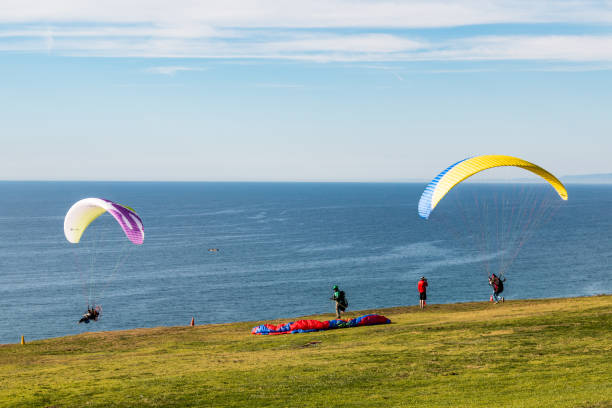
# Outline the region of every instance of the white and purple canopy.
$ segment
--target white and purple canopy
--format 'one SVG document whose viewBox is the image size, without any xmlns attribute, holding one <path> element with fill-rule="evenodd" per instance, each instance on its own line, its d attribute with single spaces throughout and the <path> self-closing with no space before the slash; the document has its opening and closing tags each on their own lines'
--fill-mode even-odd
<svg viewBox="0 0 612 408">
<path fill-rule="evenodd" d="M 72 243 L 79 243 L 82 236 L 86 228 L 98 217 L 106 212 L 110 213 L 120 225 L 128 239 L 133 243 L 139 245 L 144 242 L 144 231 L 142 221 L 138 215 L 130 208 L 101 198 L 87 198 L 79 201 L 71 207 L 65 217 L 64 224 L 64 232 L 67 240 Z"/>
</svg>

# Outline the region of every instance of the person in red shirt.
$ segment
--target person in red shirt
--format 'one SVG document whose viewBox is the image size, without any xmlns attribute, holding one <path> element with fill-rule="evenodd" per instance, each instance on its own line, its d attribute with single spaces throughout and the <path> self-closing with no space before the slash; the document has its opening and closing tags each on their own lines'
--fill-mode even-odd
<svg viewBox="0 0 612 408">
<path fill-rule="evenodd" d="M 418 289 L 420 297 L 419 305 L 421 309 L 425 307 L 426 301 L 426 291 L 428 284 L 427 279 L 423 276 L 422 276 L 418 283 Z"/>
</svg>

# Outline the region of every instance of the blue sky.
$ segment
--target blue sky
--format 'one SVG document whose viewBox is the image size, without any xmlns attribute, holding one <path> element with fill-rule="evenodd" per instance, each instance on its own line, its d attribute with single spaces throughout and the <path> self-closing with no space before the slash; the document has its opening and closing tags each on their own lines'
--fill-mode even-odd
<svg viewBox="0 0 612 408">
<path fill-rule="evenodd" d="M 452 1 L 312 1 L 306 2 L 229 0 L 222 2 L 172 1 L 138 1 L 124 2 L 5 0 L 0 7 L 0 115 L 2 146 L 0 150 L 0 180 L 266 180 L 393 181 L 430 178 L 450 163 L 476 154 L 510 154 L 538 163 L 558 175 L 612 172 L 612 119 L 612 2 Z"/>
</svg>

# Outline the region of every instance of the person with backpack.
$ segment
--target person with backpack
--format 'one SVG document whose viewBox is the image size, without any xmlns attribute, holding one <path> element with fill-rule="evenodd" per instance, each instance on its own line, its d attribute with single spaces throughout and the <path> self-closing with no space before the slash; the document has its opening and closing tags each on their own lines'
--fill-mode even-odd
<svg viewBox="0 0 612 408">
<path fill-rule="evenodd" d="M 425 307 L 426 303 L 426 290 L 428 286 L 428 284 L 427 279 L 423 276 L 422 276 L 418 283 L 417 288 L 418 286 L 419 298 L 420 298 L 419 303 L 420 308 L 422 309 Z"/>
<path fill-rule="evenodd" d="M 345 312 L 345 311 L 348 306 L 348 302 L 346 298 L 345 292 L 340 290 L 338 286 L 334 284 L 333 289 L 333 296 L 329 299 L 335 301 L 336 318 L 339 319 L 341 318 L 341 312 Z"/>
<path fill-rule="evenodd" d="M 492 298 L 497 304 L 500 300 L 503 304 L 504 300 L 504 297 L 500 297 L 499 295 L 503 292 L 504 288 L 504 283 L 506 279 L 505 278 L 501 278 L 497 276 L 493 273 L 489 278 L 489 285 L 493 287 L 494 292 L 493 293 Z"/>
</svg>

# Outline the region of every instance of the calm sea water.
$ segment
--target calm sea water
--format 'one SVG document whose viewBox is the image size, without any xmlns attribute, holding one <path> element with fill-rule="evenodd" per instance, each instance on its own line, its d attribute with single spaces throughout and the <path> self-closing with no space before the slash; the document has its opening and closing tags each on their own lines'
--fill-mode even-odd
<svg viewBox="0 0 612 408">
<path fill-rule="evenodd" d="M 422 274 L 430 281 L 429 304 L 487 300 L 490 295 L 485 267 L 508 252 L 485 253 L 468 244 L 471 234 L 462 234 L 466 217 L 455 215 L 450 207 L 438 209 L 444 222 L 420 220 L 416 208 L 424 184 L 309 183 L 158 183 L 0 182 L 0 343 L 17 342 L 22 334 L 31 340 L 85 332 L 188 324 L 193 315 L 197 324 L 281 318 L 333 311 L 333 304 L 328 299 L 335 283 L 347 292 L 351 310 L 417 304 L 416 283 Z M 570 200 L 557 208 L 552 217 L 526 242 L 507 273 L 506 299 L 592 295 L 612 292 L 611 266 L 612 252 L 612 186 L 569 185 Z M 127 245 L 121 231 L 109 215 L 100 217 L 87 230 L 80 245 L 69 244 L 63 236 L 63 217 L 77 199 L 100 196 L 133 207 L 143 218 L 146 234 L 144 246 Z M 103 306 L 103 317 L 98 323 L 76 325 L 90 300 Z M 507 186 L 471 184 L 466 189 L 478 194 Z M 209 252 L 207 248 L 219 248 L 219 252 Z"/>
</svg>

